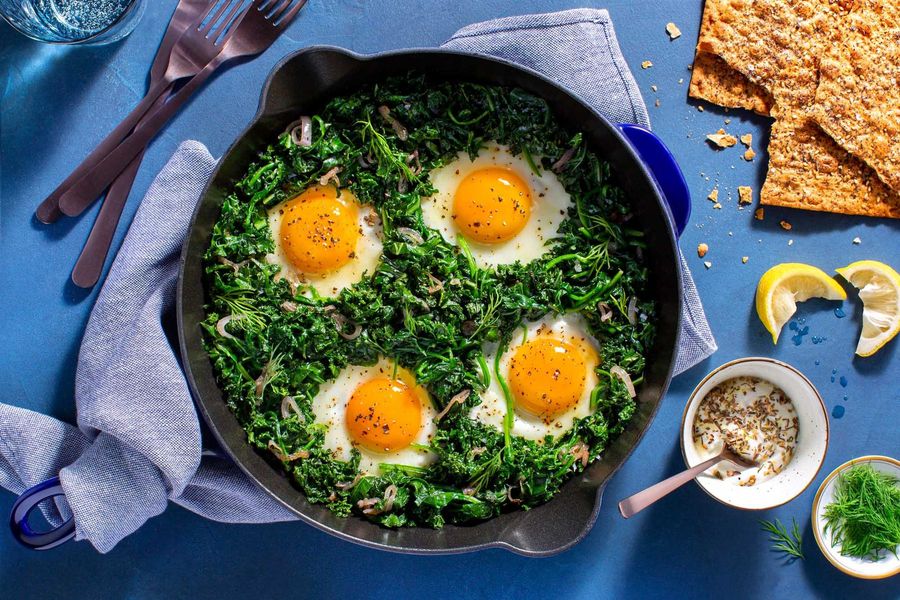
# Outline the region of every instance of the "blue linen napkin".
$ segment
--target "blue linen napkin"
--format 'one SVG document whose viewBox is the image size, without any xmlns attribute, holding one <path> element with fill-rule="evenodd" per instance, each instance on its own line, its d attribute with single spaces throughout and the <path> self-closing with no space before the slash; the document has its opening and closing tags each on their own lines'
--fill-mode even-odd
<svg viewBox="0 0 900 600">
<path fill-rule="evenodd" d="M 66 496 L 43 511 L 53 525 L 73 514 L 77 540 L 89 540 L 98 551 L 106 553 L 150 518 L 163 512 L 170 500 L 208 519 L 226 522 L 257 523 L 293 520 L 297 517 L 255 485 L 233 463 L 214 452 L 203 450 L 199 421 L 173 345 L 172 323 L 179 254 L 194 205 L 216 163 L 203 145 L 192 141 L 183 143 L 151 185 L 109 273 L 87 325 L 78 360 L 75 396 L 78 412 L 78 427 L 12 405 L 0 404 L 0 485 L 16 494 L 58 473 Z M 574 10 L 551 14 L 505 18 L 465 27 L 449 40 L 446 47 L 503 57 L 549 75 L 614 120 L 650 126 L 646 108 L 620 51 L 606 10 Z M 683 264 L 686 303 L 676 371 L 680 372 L 711 354 L 716 348 L 687 265 Z"/>
</svg>

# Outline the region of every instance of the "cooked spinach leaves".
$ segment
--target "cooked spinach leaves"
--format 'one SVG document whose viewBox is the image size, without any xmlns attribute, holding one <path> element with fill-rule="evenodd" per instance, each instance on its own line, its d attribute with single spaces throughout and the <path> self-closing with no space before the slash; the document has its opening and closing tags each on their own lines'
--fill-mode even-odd
<svg viewBox="0 0 900 600">
<path fill-rule="evenodd" d="M 530 508 L 551 498 L 568 478 L 598 456 L 625 427 L 637 407 L 622 381 L 609 373 L 609 366 L 621 365 L 638 384 L 654 331 L 655 307 L 648 291 L 648 270 L 639 258 L 645 243 L 641 230 L 631 225 L 629 203 L 606 163 L 578 135 L 559 126 L 543 100 L 520 90 L 463 83 L 435 83 L 420 75 L 395 78 L 329 102 L 312 120 L 311 145 L 298 146 L 287 132 L 262 151 L 225 200 L 204 262 L 209 301 L 203 338 L 227 402 L 247 433 L 248 442 L 284 467 L 312 502 L 324 503 L 338 515 L 358 514 L 389 527 L 420 525 L 439 527 L 445 523 L 486 519 L 512 507 Z M 535 170 L 554 169 L 575 204 L 546 255 L 536 262 L 479 269 L 464 245 L 452 246 L 423 224 L 419 202 L 433 193 L 427 174 L 463 151 L 473 156 L 491 139 L 525 155 Z M 591 396 L 596 411 L 556 439 L 523 440 L 467 418 L 495 371 L 481 353 L 484 341 L 506 344 L 523 322 L 569 311 L 581 311 L 602 348 L 601 383 Z M 348 463 L 336 461 L 323 446 L 324 426 L 316 423 L 310 404 L 320 385 L 349 364 L 372 364 L 385 355 L 411 371 L 429 391 L 438 411 L 464 389 L 474 392 L 443 416 L 431 446 L 438 459 L 427 469 L 385 464 L 379 476 L 357 477 L 358 454 Z M 263 257 L 275 249 L 265 211 L 327 176 L 335 177 L 364 204 L 373 204 L 381 217 L 384 234 L 382 262 L 376 271 L 330 300 L 292 288 Z M 348 335 L 333 318 L 335 310 L 359 327 L 359 336 Z"/>
</svg>

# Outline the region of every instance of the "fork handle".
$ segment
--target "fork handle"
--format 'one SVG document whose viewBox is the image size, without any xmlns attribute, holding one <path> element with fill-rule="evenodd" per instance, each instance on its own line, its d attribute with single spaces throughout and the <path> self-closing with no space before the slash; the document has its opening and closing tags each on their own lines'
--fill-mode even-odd
<svg viewBox="0 0 900 600">
<path fill-rule="evenodd" d="M 709 468 L 725 459 L 722 453 L 684 471 L 651 486 L 619 502 L 618 507 L 623 517 L 627 519 L 679 488 L 686 483 L 694 479 Z"/>
<path fill-rule="evenodd" d="M 175 113 L 220 65 L 224 61 L 221 54 L 191 79 L 163 105 L 153 111 L 142 121 L 135 131 L 91 169 L 59 198 L 60 206 L 64 213 L 70 214 L 69 210 L 90 205 L 113 181 L 149 143 Z"/>
<path fill-rule="evenodd" d="M 72 172 L 36 209 L 36 217 L 42 222 L 48 224 L 54 222 L 63 214 L 70 216 L 78 216 L 89 204 L 68 206 L 64 208 L 60 206 L 61 197 L 88 172 L 123 141 L 153 106 L 156 101 L 171 88 L 172 84 L 168 79 L 162 78 L 154 84 L 135 108 L 94 149 Z"/>
</svg>

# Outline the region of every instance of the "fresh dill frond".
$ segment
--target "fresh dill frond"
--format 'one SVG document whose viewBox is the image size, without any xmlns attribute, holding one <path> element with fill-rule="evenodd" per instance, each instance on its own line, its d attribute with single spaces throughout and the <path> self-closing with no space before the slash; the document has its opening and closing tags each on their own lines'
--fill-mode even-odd
<svg viewBox="0 0 900 600">
<path fill-rule="evenodd" d="M 831 532 L 832 545 L 841 544 L 841 555 L 878 560 L 890 552 L 897 557 L 900 544 L 900 489 L 897 477 L 874 469 L 870 464 L 853 466 L 838 477 L 832 502 L 824 508 L 825 532 Z"/>
<path fill-rule="evenodd" d="M 769 539 L 773 543 L 772 550 L 784 553 L 792 561 L 798 558 L 804 559 L 802 548 L 802 537 L 800 532 L 798 523 L 792 517 L 792 527 L 789 533 L 787 529 L 777 518 L 773 521 L 760 520 L 760 526 L 771 535 Z"/>
</svg>

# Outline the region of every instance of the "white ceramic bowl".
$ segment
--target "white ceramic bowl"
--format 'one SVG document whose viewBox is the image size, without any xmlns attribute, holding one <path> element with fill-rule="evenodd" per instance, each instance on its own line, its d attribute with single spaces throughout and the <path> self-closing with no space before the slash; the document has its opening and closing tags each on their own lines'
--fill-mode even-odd
<svg viewBox="0 0 900 600">
<path fill-rule="evenodd" d="M 816 494 L 812 508 L 812 519 L 814 536 L 821 551 L 834 566 L 846 574 L 863 579 L 881 579 L 900 574 L 900 558 L 890 553 L 878 561 L 874 561 L 841 555 L 839 546 L 831 547 L 831 533 L 824 531 L 825 522 L 823 517 L 825 508 L 832 500 L 837 477 L 842 472 L 855 465 L 868 463 L 876 470 L 900 476 L 900 461 L 884 456 L 864 456 L 846 462 L 837 468 L 825 478 Z"/>
<path fill-rule="evenodd" d="M 718 501 L 737 508 L 751 510 L 765 510 L 784 504 L 799 495 L 810 485 L 823 464 L 828 444 L 829 428 L 827 413 L 823 400 L 813 384 L 800 372 L 788 364 L 766 357 L 748 357 L 727 363 L 714 370 L 701 381 L 691 394 L 682 418 L 681 448 L 686 464 L 691 467 L 707 459 L 698 453 L 693 443 L 692 428 L 696 412 L 701 400 L 717 385 L 729 379 L 742 376 L 762 378 L 781 388 L 793 403 L 799 422 L 798 439 L 793 458 L 782 471 L 768 479 L 751 486 L 740 486 L 717 478 L 708 471 L 695 479 L 702 489 Z"/>
</svg>

